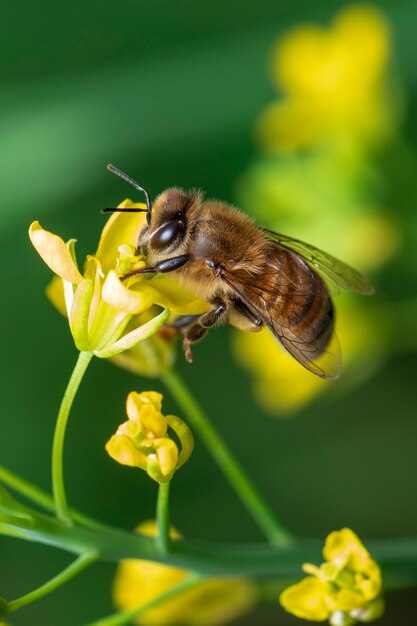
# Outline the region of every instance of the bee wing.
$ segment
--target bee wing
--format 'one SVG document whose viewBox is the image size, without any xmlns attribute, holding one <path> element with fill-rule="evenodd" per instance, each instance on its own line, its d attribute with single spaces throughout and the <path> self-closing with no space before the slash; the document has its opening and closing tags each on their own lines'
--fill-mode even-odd
<svg viewBox="0 0 417 626">
<path fill-rule="evenodd" d="M 275 322 L 273 332 L 285 349 L 302 365 L 308 370 L 319 377 L 328 380 L 334 380 L 339 378 L 342 366 L 341 351 L 337 335 L 333 332 L 329 343 L 326 348 L 321 354 L 317 356 L 315 342 L 305 342 L 290 329 L 282 326 Z"/>
<path fill-rule="evenodd" d="M 298 311 L 312 298 L 311 287 L 311 269 L 299 258 L 298 277 L 291 280 L 287 277 L 281 288 L 276 284 L 276 278 L 280 269 L 278 259 L 273 255 L 267 263 L 261 277 L 253 276 L 250 281 L 242 281 L 241 276 L 227 269 L 222 272 L 221 278 L 229 287 L 262 321 L 272 332 L 282 345 L 298 362 L 315 375 L 327 379 L 335 379 L 339 377 L 341 369 L 341 354 L 339 344 L 334 331 L 334 325 L 330 299 L 322 280 L 316 275 L 315 280 L 321 282 L 321 287 L 314 294 L 315 306 L 322 311 L 318 327 L 315 316 L 298 325 L 294 319 L 294 311 Z M 324 328 L 328 339 L 323 350 L 323 335 L 319 329 Z M 310 281 L 305 288 L 306 279 Z M 305 271 L 305 280 L 302 279 Z M 287 288 L 290 282 L 291 288 Z"/>
<path fill-rule="evenodd" d="M 361 273 L 329 254 L 319 249 L 312 245 L 275 232 L 267 229 L 262 229 L 265 234 L 270 241 L 284 247 L 294 251 L 304 258 L 312 267 L 316 271 L 323 274 L 338 286 L 346 290 L 366 295 L 370 295 L 374 293 L 374 288 Z"/>
</svg>

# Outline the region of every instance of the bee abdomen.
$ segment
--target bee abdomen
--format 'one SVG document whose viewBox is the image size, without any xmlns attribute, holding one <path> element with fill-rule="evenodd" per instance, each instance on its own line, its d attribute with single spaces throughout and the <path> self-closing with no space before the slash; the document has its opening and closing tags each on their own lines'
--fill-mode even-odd
<svg viewBox="0 0 417 626">
<path fill-rule="evenodd" d="M 319 356 L 326 348 L 333 333 L 334 319 L 334 308 L 326 286 L 321 277 L 317 274 L 297 255 L 291 251 L 284 250 L 280 259 L 280 268 L 275 277 L 277 282 L 275 290 L 270 290 L 276 292 L 276 302 L 275 307 L 279 309 L 279 317 L 282 321 L 283 326 L 291 329 L 299 339 L 309 345 L 309 350 L 312 357 Z"/>
</svg>

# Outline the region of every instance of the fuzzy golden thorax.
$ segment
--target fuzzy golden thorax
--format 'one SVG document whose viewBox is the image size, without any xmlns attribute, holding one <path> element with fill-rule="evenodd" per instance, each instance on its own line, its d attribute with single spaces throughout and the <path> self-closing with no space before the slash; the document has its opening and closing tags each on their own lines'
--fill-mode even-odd
<svg viewBox="0 0 417 626">
<path fill-rule="evenodd" d="M 260 273 L 265 260 L 268 243 L 264 234 L 250 219 L 228 204 L 212 200 L 204 202 L 202 193 L 194 190 L 187 193 L 177 188 L 171 188 L 159 195 L 153 204 L 150 224 L 141 231 L 138 244 L 146 254 L 148 263 L 152 265 L 173 257 L 187 254 L 190 260 L 185 266 L 174 272 L 180 282 L 202 298 L 210 301 L 215 295 L 226 294 L 229 290 L 226 284 L 214 275 L 213 270 L 206 265 L 207 260 L 213 260 L 224 268 L 241 276 L 242 281 Z M 173 222 L 180 223 L 177 234 L 170 245 L 159 249 L 159 234 L 166 225 Z"/>
</svg>

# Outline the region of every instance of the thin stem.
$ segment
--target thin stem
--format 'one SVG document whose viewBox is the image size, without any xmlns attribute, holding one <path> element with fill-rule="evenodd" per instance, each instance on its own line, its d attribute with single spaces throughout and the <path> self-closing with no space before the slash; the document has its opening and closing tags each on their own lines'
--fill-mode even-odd
<svg viewBox="0 0 417 626">
<path fill-rule="evenodd" d="M 46 583 L 29 593 L 15 600 L 8 602 L 9 612 L 12 612 L 37 600 L 45 596 L 58 588 L 76 576 L 98 559 L 98 553 L 93 552 L 91 553 L 85 553 L 81 555 L 65 569 Z"/>
<path fill-rule="evenodd" d="M 66 427 L 70 410 L 81 381 L 86 370 L 93 356 L 92 352 L 80 352 L 78 359 L 63 397 L 58 414 L 55 429 L 52 454 L 52 477 L 53 493 L 56 512 L 59 519 L 66 522 L 71 522 L 71 518 L 65 491 L 63 472 L 63 451 Z"/>
<path fill-rule="evenodd" d="M 44 492 L 35 485 L 30 483 L 3 466 L 0 466 L 0 482 L 16 491 L 18 493 L 24 496 L 33 502 L 48 510 L 53 510 L 53 502 L 49 495 Z"/>
<path fill-rule="evenodd" d="M 156 518 L 158 534 L 155 541 L 157 548 L 162 554 L 166 554 L 169 549 L 169 530 L 170 522 L 169 505 L 170 481 L 168 482 L 159 484 L 158 492 Z"/>
<path fill-rule="evenodd" d="M 48 511 L 55 511 L 54 501 L 50 495 L 32 483 L 24 479 L 8 469 L 0 465 L 0 482 L 7 486 L 34 503 L 42 507 Z M 71 515 L 75 521 L 90 527 L 100 528 L 104 528 L 104 525 L 88 516 L 74 509 L 71 509 Z"/>
<path fill-rule="evenodd" d="M 172 394 L 176 401 L 204 442 L 215 460 L 246 507 L 265 534 L 274 545 L 281 546 L 289 545 L 293 540 L 291 535 L 280 521 L 274 515 L 260 494 L 243 468 L 235 458 L 219 434 L 215 429 L 184 383 L 173 370 L 163 372 L 161 376 L 163 381 Z"/>
<path fill-rule="evenodd" d="M 119 612 L 94 622 L 89 623 L 87 626 L 123 626 L 135 620 L 147 611 L 156 607 L 168 600 L 179 595 L 185 591 L 199 584 L 203 579 L 202 577 L 196 574 L 191 574 L 180 583 L 164 593 L 158 596 L 144 605 L 128 611 Z"/>
</svg>

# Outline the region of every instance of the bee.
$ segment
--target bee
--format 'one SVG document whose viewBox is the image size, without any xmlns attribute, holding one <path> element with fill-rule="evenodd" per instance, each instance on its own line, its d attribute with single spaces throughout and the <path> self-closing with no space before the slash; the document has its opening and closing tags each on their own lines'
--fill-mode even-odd
<svg viewBox="0 0 417 626">
<path fill-rule="evenodd" d="M 186 360 L 191 361 L 191 344 L 201 339 L 211 327 L 227 322 L 241 330 L 255 332 L 266 326 L 287 352 L 309 371 L 322 378 L 333 379 L 339 377 L 341 366 L 340 350 L 334 330 L 335 316 L 328 281 L 344 289 L 366 295 L 373 293 L 373 288 L 364 276 L 341 261 L 309 244 L 258 226 L 251 219 L 229 204 L 215 200 L 205 200 L 200 190 L 185 191 L 175 187 L 164 190 L 151 204 L 148 192 L 135 181 L 112 165 L 108 165 L 109 170 L 145 194 L 147 209 L 103 209 L 103 211 L 146 211 L 146 224 L 140 233 L 136 246 L 145 256 L 148 266 L 123 275 L 122 280 L 138 274 L 172 273 L 176 280 L 194 294 L 210 304 L 210 310 L 197 316 L 184 316 L 177 318 L 173 325 L 183 337 Z"/>
</svg>

